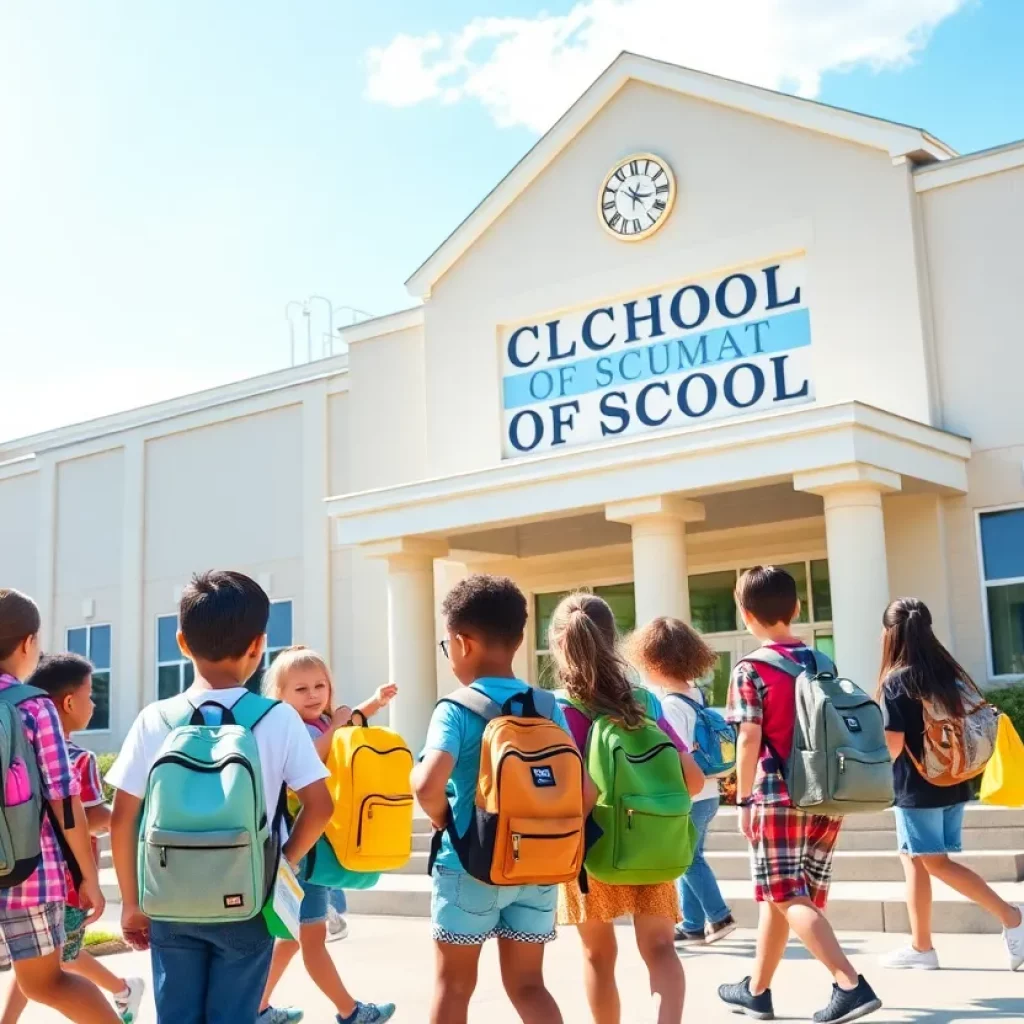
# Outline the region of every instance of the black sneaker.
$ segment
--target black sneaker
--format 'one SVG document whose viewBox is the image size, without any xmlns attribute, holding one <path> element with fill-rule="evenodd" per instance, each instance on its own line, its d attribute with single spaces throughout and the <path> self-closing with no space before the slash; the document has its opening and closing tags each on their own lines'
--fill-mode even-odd
<svg viewBox="0 0 1024 1024">
<path fill-rule="evenodd" d="M 831 1000 L 826 1008 L 814 1014 L 812 1019 L 817 1024 L 842 1024 L 859 1019 L 881 1008 L 882 1003 L 863 976 L 858 976 L 858 985 L 856 989 L 847 992 L 834 983 Z"/>
<path fill-rule="evenodd" d="M 735 931 L 737 927 L 737 923 L 731 914 L 721 921 L 708 925 L 706 932 L 706 943 L 713 944 Z"/>
<path fill-rule="evenodd" d="M 677 948 L 700 945 L 704 945 L 706 940 L 704 931 L 689 931 L 684 929 L 682 925 L 676 925 L 674 932 L 674 943 Z"/>
<path fill-rule="evenodd" d="M 733 1008 L 734 1012 L 741 1012 L 757 1020 L 775 1020 L 770 988 L 756 996 L 752 995 L 750 989 L 750 979 L 749 975 L 739 983 L 719 986 L 718 992 L 720 999 Z"/>
</svg>

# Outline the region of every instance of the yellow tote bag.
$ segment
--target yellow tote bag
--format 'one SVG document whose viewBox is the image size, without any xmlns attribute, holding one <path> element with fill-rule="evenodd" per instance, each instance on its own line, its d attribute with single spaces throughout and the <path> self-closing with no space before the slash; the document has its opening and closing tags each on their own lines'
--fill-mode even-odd
<svg viewBox="0 0 1024 1024">
<path fill-rule="evenodd" d="M 980 800 L 984 803 L 1017 808 L 1024 807 L 1024 745 L 1007 714 L 1002 714 L 999 719 L 995 750 L 983 775 L 980 792 Z"/>
</svg>

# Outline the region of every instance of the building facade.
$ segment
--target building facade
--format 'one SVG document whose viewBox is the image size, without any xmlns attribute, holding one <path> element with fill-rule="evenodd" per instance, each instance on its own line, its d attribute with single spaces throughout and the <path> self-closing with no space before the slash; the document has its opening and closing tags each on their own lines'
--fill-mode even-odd
<svg viewBox="0 0 1024 1024">
<path fill-rule="evenodd" d="M 560 593 L 589 586 L 609 598 L 624 629 L 660 613 L 690 618 L 721 654 L 713 685 L 720 699 L 730 667 L 749 649 L 731 600 L 738 571 L 766 561 L 788 565 L 802 588 L 801 635 L 836 656 L 845 673 L 869 686 L 878 672 L 880 614 L 891 596 L 914 593 L 931 606 L 938 631 L 980 683 L 999 685 L 1024 678 L 1024 346 L 1015 306 L 1024 289 L 1024 143 L 961 157 L 926 132 L 623 54 L 407 282 L 420 306 L 349 329 L 346 355 L 0 446 L 0 583 L 33 593 L 43 610 L 45 647 L 79 649 L 97 663 L 101 707 L 87 743 L 114 750 L 141 704 L 178 691 L 191 677 L 173 642 L 177 593 L 197 568 L 236 567 L 260 579 L 274 601 L 269 651 L 300 641 L 329 654 L 342 698 L 355 701 L 388 677 L 400 684 L 392 723 L 417 743 L 437 695 L 449 688 L 437 607 L 446 588 L 471 570 L 507 572 L 527 591 L 534 611 L 519 673 L 541 683 L 550 675 L 545 628 Z"/>
</svg>

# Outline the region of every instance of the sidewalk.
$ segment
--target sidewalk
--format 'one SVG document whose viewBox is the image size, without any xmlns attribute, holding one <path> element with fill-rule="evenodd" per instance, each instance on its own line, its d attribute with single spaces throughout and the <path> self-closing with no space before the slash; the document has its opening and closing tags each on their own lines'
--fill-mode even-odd
<svg viewBox="0 0 1024 1024">
<path fill-rule="evenodd" d="M 939 935 L 936 944 L 947 970 L 936 972 L 888 972 L 876 967 L 876 956 L 901 944 L 902 937 L 893 934 L 853 933 L 841 937 L 856 966 L 867 974 L 886 1006 L 868 1020 L 882 1024 L 958 1024 L 962 1022 L 1024 1022 L 1024 971 L 1013 975 L 1006 966 L 1006 951 L 998 935 Z M 395 1021 L 422 1024 L 427 1020 L 433 964 L 428 921 L 351 916 L 349 939 L 330 946 L 344 978 L 359 997 L 398 1003 Z M 688 987 L 685 1021 L 703 1024 L 725 1024 L 745 1019 L 732 1015 L 720 1004 L 715 993 L 719 983 L 738 980 L 748 973 L 753 949 L 753 932 L 740 930 L 713 948 L 683 954 Z M 778 1020 L 806 1020 L 828 1001 L 830 983 L 825 973 L 799 946 L 791 946 L 773 989 Z M 546 974 L 568 1024 L 591 1024 L 582 989 L 581 960 L 576 936 L 564 929 L 558 941 L 549 946 Z M 620 928 L 619 980 L 624 1003 L 623 1024 L 654 1024 L 643 968 L 628 928 Z M 518 1020 L 502 994 L 495 943 L 489 943 L 481 962 L 480 982 L 469 1020 L 489 1024 L 517 1024 Z M 306 977 L 297 959 L 282 983 L 277 1003 L 303 1006 L 309 1024 L 327 1024 L 334 1018 L 330 1007 Z M 148 954 L 126 954 L 107 961 L 118 973 L 149 977 Z M 35 1007 L 23 1019 L 34 1024 L 56 1024 L 62 1017 Z M 142 1024 L 156 1022 L 148 996 L 141 1017 Z"/>
</svg>

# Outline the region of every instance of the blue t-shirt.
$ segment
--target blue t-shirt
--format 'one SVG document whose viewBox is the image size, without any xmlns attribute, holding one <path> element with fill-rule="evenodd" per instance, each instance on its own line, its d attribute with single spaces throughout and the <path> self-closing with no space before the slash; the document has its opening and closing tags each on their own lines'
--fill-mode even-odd
<svg viewBox="0 0 1024 1024">
<path fill-rule="evenodd" d="M 458 705 L 442 702 L 433 711 L 423 751 L 433 750 L 447 752 L 456 759 L 448 787 L 448 796 L 458 834 L 463 835 L 471 823 L 479 772 L 481 743 L 486 724 L 481 717 Z M 499 704 L 503 704 L 512 696 L 527 690 L 529 685 L 517 679 L 495 678 L 482 678 L 470 685 Z M 464 873 L 464 868 L 451 844 L 450 837 L 445 833 L 436 864 L 452 871 Z M 569 728 L 561 708 L 556 705 L 552 720 L 569 734 Z"/>
</svg>

